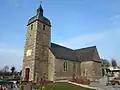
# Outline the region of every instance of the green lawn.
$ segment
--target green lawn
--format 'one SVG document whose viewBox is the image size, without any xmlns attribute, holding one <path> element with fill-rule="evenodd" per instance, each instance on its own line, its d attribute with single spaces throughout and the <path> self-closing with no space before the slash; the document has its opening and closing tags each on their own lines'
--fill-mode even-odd
<svg viewBox="0 0 120 90">
<path fill-rule="evenodd" d="M 46 88 L 46 90 L 91 90 L 93 89 L 89 89 L 78 86 L 67 83 L 57 83 L 53 84 L 50 84 L 44 85 Z M 41 90 L 41 88 L 38 89 Z M 40 85 L 40 87 L 41 87 L 41 86 Z"/>
</svg>

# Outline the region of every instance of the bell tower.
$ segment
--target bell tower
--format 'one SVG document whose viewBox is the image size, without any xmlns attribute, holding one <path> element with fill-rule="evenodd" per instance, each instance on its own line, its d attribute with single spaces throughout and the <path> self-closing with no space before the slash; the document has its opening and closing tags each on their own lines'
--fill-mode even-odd
<svg viewBox="0 0 120 90">
<path fill-rule="evenodd" d="M 24 53 L 23 63 L 22 74 L 22 79 L 25 81 L 33 81 L 37 80 L 41 78 L 43 78 L 47 79 L 48 77 L 48 51 L 51 45 L 50 46 L 51 40 L 51 24 L 49 20 L 45 17 L 44 17 L 43 13 L 43 9 L 41 5 L 40 5 L 35 16 L 34 16 L 30 19 L 29 20 L 27 26 L 26 43 L 25 42 Z"/>
</svg>

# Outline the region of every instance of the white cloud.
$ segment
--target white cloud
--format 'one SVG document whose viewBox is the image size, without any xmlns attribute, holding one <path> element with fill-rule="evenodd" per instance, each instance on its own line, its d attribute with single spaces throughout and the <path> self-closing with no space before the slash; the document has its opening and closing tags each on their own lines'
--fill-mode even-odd
<svg viewBox="0 0 120 90">
<path fill-rule="evenodd" d="M 17 54 L 21 54 L 23 50 L 22 49 L 12 48 L 0 48 L 0 52 L 4 53 Z"/>
<path fill-rule="evenodd" d="M 71 48 L 78 48 L 86 46 L 93 42 L 95 42 L 101 40 L 103 37 L 104 39 L 104 37 L 106 33 L 104 32 L 100 33 L 102 32 L 98 33 L 92 33 L 79 36 L 71 38 L 68 40 L 62 41 L 64 42 L 59 42 L 59 44 L 64 45 Z"/>
<path fill-rule="evenodd" d="M 120 47 L 119 49 L 120 44 L 119 40 L 120 36 L 120 28 L 116 29 L 113 29 L 107 30 L 103 32 L 97 33 L 92 33 L 84 35 L 82 35 L 75 37 L 71 38 L 68 40 L 62 41 L 64 42 L 60 42 L 57 44 L 63 45 L 70 48 L 76 49 L 86 47 L 95 45 L 95 47 L 96 45 L 99 52 L 100 57 L 103 58 L 107 59 L 116 58 L 116 60 L 118 60 L 119 62 L 120 58 L 119 54 L 120 52 Z"/>
<path fill-rule="evenodd" d="M 113 58 L 111 57 L 118 59 L 116 60 L 120 60 L 120 56 L 118 55 L 120 52 L 120 48 L 117 48 L 117 46 L 120 46 L 120 42 L 116 41 L 116 40 L 120 38 L 120 29 L 110 29 L 112 30 L 107 30 L 104 32 L 91 33 L 83 35 L 77 36 L 78 37 L 73 37 L 67 40 L 60 42 L 57 43 L 63 45 L 64 45 L 64 46 L 76 49 L 77 48 L 82 48 L 87 46 L 96 45 L 97 45 L 99 52 L 100 50 L 99 54 L 100 53 L 102 57 Z M 0 43 L 0 68 L 4 66 L 4 64 L 9 65 L 14 65 L 20 70 L 22 63 L 22 62 L 23 55 L 24 51 L 22 46 L 21 48 L 17 46 L 18 47 L 10 46 L 9 44 L 5 44 L 4 42 L 2 43 Z M 116 53 L 113 53 L 114 52 Z"/>
<path fill-rule="evenodd" d="M 119 18 L 120 20 L 120 15 L 116 15 L 110 18 L 111 21 L 116 20 Z"/>
<path fill-rule="evenodd" d="M 111 16 L 110 21 L 115 25 L 120 25 L 120 15 L 116 15 L 112 17 Z"/>
<path fill-rule="evenodd" d="M 0 43 L 0 53 L 5 52 L 3 53 L 7 52 L 5 53 L 17 54 L 21 54 L 23 52 L 23 48 L 17 47 L 10 45 L 9 45 L 5 43 Z"/>
<path fill-rule="evenodd" d="M 0 44 L 0 58 L 1 56 L 0 61 L 0 68 L 3 68 L 5 66 L 3 65 L 13 66 L 14 65 L 17 69 L 18 70 L 22 69 L 21 68 L 22 61 L 23 55 L 23 51 L 24 53 L 23 48 L 16 48 L 11 46 L 7 46 L 4 44 Z"/>
</svg>

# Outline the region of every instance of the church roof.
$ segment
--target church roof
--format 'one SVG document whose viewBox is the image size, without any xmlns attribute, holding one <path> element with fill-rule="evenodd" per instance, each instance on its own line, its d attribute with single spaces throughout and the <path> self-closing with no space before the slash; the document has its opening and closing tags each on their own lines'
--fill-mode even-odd
<svg viewBox="0 0 120 90">
<path fill-rule="evenodd" d="M 96 50 L 96 46 L 92 46 L 83 48 L 79 49 L 77 49 L 74 51 L 78 51 L 85 52 L 92 51 Z"/>
<path fill-rule="evenodd" d="M 96 61 L 96 59 L 99 60 L 100 58 L 98 54 L 96 46 L 92 46 L 90 47 L 89 47 L 78 49 L 75 50 L 76 56 L 76 57 L 78 60 L 87 61 L 92 60 Z"/>
<path fill-rule="evenodd" d="M 69 48 L 63 46 L 53 43 L 51 43 L 51 50 L 53 54 L 54 54 L 56 58 L 70 60 L 84 61 L 88 61 L 92 60 L 96 61 L 96 57 L 95 59 L 96 56 L 98 61 L 99 59 L 99 55 L 97 55 L 98 53 L 97 54 L 97 50 L 96 46 L 93 46 L 79 49 L 73 50 Z"/>
<path fill-rule="evenodd" d="M 70 49 L 60 45 L 53 43 L 51 43 L 51 50 L 53 54 L 54 54 L 56 58 L 70 60 L 76 60 L 74 50 Z"/>
</svg>

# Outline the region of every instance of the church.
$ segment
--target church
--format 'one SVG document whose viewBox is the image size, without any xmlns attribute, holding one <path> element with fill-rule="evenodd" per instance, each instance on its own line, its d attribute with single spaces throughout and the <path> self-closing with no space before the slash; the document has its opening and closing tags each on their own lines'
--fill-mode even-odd
<svg viewBox="0 0 120 90">
<path fill-rule="evenodd" d="M 35 81 L 42 78 L 50 81 L 61 80 L 70 80 L 74 77 L 72 76 L 78 77 L 83 76 L 83 75 L 88 77 L 101 76 L 101 62 L 99 54 L 97 50 L 96 46 L 92 46 L 84 48 L 74 50 L 51 42 L 51 24 L 50 20 L 43 15 L 43 9 L 41 4 L 37 10 L 37 11 L 36 15 L 29 19 L 27 26 L 26 40 L 24 49 L 24 53 L 22 71 L 22 80 L 25 81 Z"/>
</svg>

